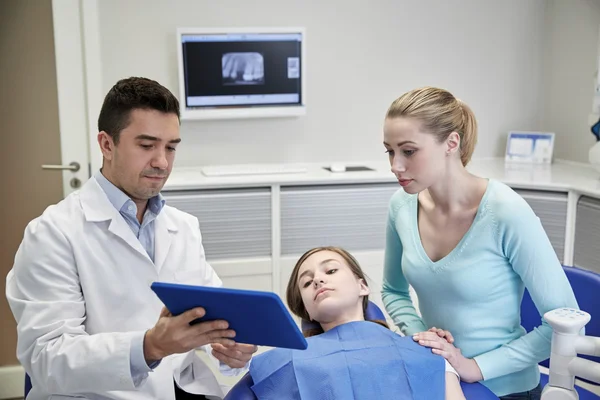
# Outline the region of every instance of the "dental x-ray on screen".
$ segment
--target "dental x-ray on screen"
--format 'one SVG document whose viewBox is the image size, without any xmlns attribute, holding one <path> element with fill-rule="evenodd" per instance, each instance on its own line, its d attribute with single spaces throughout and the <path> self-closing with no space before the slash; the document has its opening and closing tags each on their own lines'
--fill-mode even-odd
<svg viewBox="0 0 600 400">
<path fill-rule="evenodd" d="M 189 119 L 292 116 L 303 115 L 305 111 L 305 96 L 303 70 L 304 30 L 300 28 L 294 29 L 199 29 L 178 29 L 178 38 L 180 97 L 183 106 L 182 119 Z"/>
</svg>

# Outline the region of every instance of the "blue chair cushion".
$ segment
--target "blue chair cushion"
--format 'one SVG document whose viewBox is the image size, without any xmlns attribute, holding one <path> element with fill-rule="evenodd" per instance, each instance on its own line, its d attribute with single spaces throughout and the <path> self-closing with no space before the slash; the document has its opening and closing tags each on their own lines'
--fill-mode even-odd
<svg viewBox="0 0 600 400">
<path fill-rule="evenodd" d="M 254 393 L 250 388 L 254 385 L 251 375 L 247 373 L 235 384 L 227 394 L 223 400 L 255 400 L 257 399 Z"/>
<path fill-rule="evenodd" d="M 31 379 L 30 378 L 28 374 L 25 374 L 25 380 L 24 397 L 26 398 L 32 387 Z"/>
<path fill-rule="evenodd" d="M 572 287 L 580 309 L 589 313 L 593 316 L 596 315 L 600 316 L 600 302 L 597 297 L 600 290 L 600 274 L 599 274 L 576 267 L 562 266 Z M 521 306 L 521 323 L 528 333 L 541 324 L 541 316 L 534 304 L 528 291 L 526 289 Z M 595 317 L 586 326 L 586 335 L 600 337 L 600 317 Z M 600 357 L 594 357 L 585 355 L 581 355 L 581 357 L 600 363 Z M 545 360 L 539 364 L 549 368 L 549 360 Z"/>
<path fill-rule="evenodd" d="M 386 319 L 384 314 L 381 310 L 376 304 L 369 300 L 367 307 L 365 311 L 365 318 L 368 320 L 380 320 L 385 321 Z M 321 327 L 317 322 L 305 320 L 303 319 L 301 322 L 301 329 L 303 332 L 310 329 L 315 329 Z"/>
</svg>

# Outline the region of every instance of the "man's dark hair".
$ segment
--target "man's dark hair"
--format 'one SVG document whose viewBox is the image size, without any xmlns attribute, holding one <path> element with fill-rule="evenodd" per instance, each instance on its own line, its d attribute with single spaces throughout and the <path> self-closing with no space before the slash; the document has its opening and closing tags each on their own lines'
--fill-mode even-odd
<svg viewBox="0 0 600 400">
<path fill-rule="evenodd" d="M 180 118 L 179 100 L 166 88 L 155 81 L 146 78 L 138 77 L 131 77 L 125 79 L 119 80 L 109 91 L 104 100 L 98 119 L 98 130 L 107 132 L 113 139 L 116 145 L 118 143 L 121 131 L 129 125 L 131 111 L 135 109 L 156 110 L 165 113 L 171 113 L 175 114 Z"/>
</svg>

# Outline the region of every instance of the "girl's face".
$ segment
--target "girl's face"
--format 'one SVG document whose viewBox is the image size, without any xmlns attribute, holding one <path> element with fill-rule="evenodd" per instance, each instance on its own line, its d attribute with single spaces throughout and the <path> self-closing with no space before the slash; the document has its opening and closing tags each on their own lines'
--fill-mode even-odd
<svg viewBox="0 0 600 400">
<path fill-rule="evenodd" d="M 386 119 L 384 125 L 384 145 L 388 154 L 391 168 L 399 183 L 407 193 L 418 193 L 433 185 L 439 178 L 443 176 L 448 164 L 449 151 L 455 146 L 451 141 L 455 134 L 451 134 L 448 140 L 439 144 L 434 134 L 421 131 L 421 123 L 414 119 L 399 117 Z"/>
<path fill-rule="evenodd" d="M 297 284 L 305 307 L 312 320 L 316 321 L 322 324 L 336 321 L 346 318 L 352 319 L 356 315 L 363 316 L 362 297 L 369 295 L 369 289 L 365 282 L 354 274 L 342 256 L 335 252 L 325 250 L 312 254 L 299 267 Z"/>
</svg>

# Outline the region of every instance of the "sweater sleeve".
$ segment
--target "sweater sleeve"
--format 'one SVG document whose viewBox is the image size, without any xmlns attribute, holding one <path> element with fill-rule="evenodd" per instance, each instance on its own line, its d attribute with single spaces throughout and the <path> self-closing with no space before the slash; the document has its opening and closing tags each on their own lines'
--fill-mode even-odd
<svg viewBox="0 0 600 400">
<path fill-rule="evenodd" d="M 395 202 L 398 196 L 394 196 L 390 205 L 386 233 L 386 238 L 384 262 L 384 274 L 382 288 L 382 300 L 386 310 L 403 334 L 408 335 L 427 330 L 426 325 L 416 311 L 409 293 L 409 284 L 402 270 L 402 261 L 403 247 L 395 223 L 396 211 Z"/>
<path fill-rule="evenodd" d="M 520 203 L 504 207 L 496 213 L 498 239 L 503 252 L 514 270 L 521 278 L 541 316 L 547 312 L 562 307 L 578 308 L 572 288 L 539 219 L 524 200 Z M 485 380 L 494 378 L 522 370 L 550 357 L 552 329 L 543 318 L 542 324 L 525 335 L 498 348 L 475 357 Z"/>
</svg>

